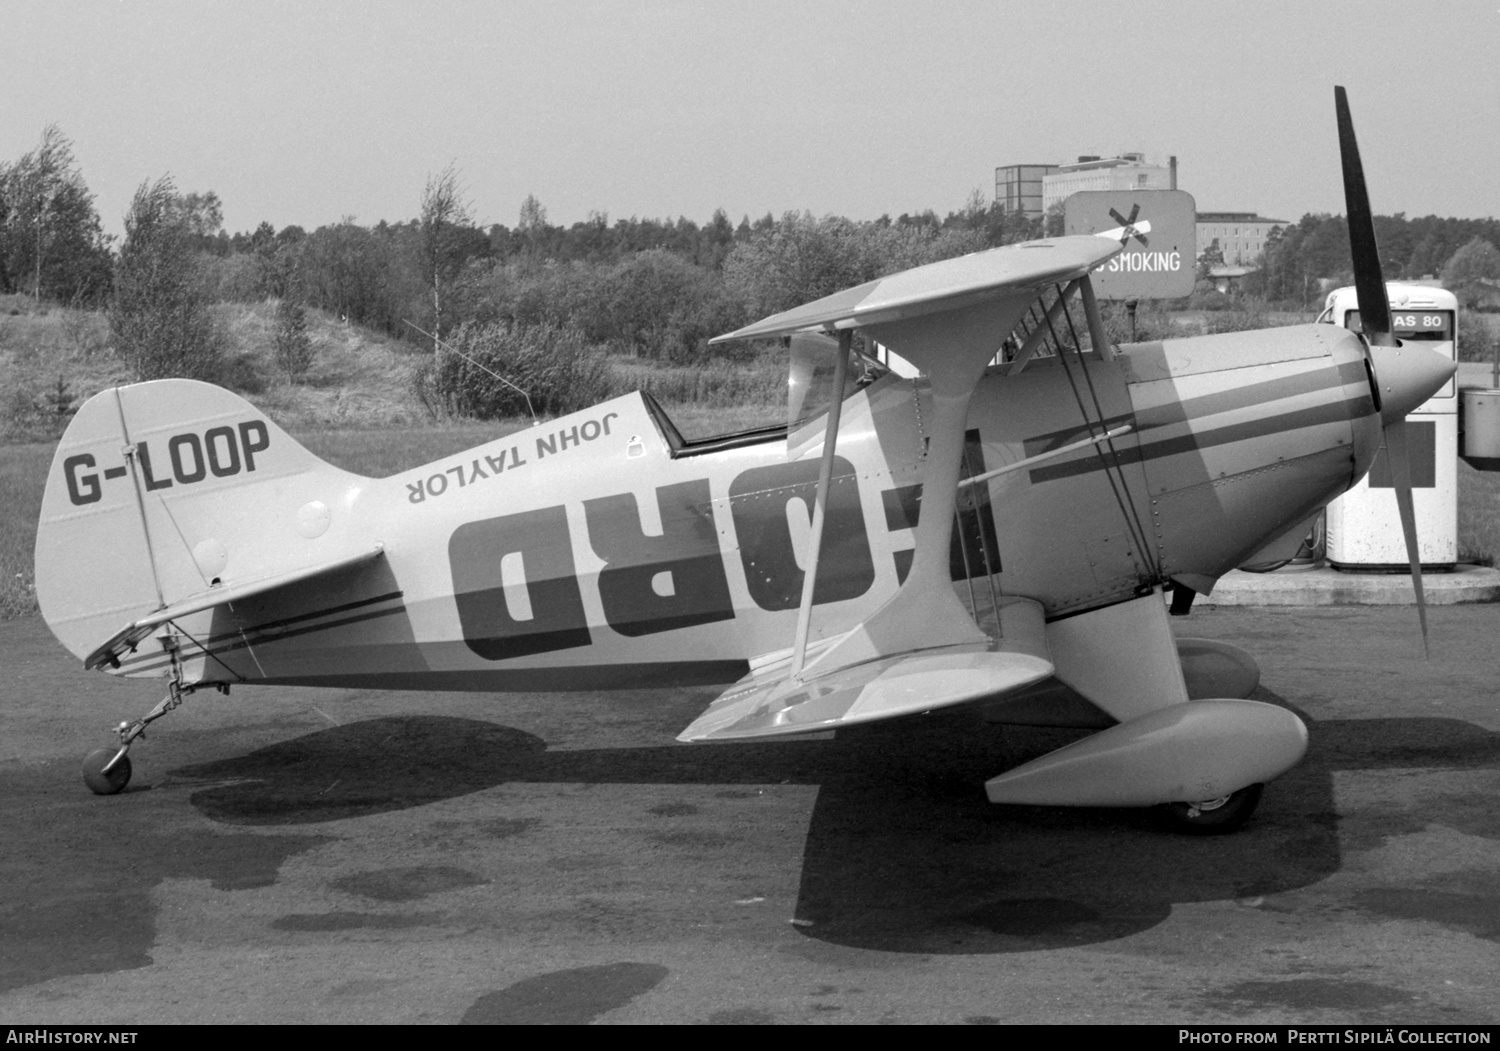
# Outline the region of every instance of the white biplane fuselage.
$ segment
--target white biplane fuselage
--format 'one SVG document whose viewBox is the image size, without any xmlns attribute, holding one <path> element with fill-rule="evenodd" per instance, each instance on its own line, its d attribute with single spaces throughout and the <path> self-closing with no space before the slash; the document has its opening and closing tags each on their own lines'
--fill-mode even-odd
<svg viewBox="0 0 1500 1051">
<path fill-rule="evenodd" d="M 238 397 L 206 386 L 167 381 L 108 392 L 83 412 L 126 417 L 149 494 L 144 532 L 118 437 L 60 450 L 55 490 L 80 524 L 111 516 L 152 544 L 165 601 L 205 591 L 243 565 L 291 569 L 323 563 L 326 553 L 381 549 L 384 557 L 182 617 L 178 624 L 195 645 L 170 649 L 145 644 L 118 659 L 122 674 L 165 675 L 182 659 L 189 680 L 438 689 L 553 690 L 731 682 L 745 674 L 750 660 L 788 646 L 802 590 L 822 436 L 789 460 L 787 438 L 778 430 L 686 444 L 658 408 L 640 395 L 629 395 L 384 480 L 361 479 L 323 465 Z M 994 593 L 1034 598 L 1051 619 L 1133 598 L 1161 579 L 1206 592 L 1213 581 L 1306 518 L 1365 472 L 1381 436 L 1359 338 L 1329 325 L 1127 346 L 1116 359 L 1039 357 L 1017 376 L 992 367 L 975 390 L 967 427 L 964 475 L 981 474 L 1087 438 L 1092 428 L 1130 426 L 1107 459 L 1094 444 L 979 484 L 962 504 L 949 561 L 960 597 L 982 619 Z M 863 621 L 895 592 L 911 561 L 930 406 L 923 382 L 887 374 L 845 401 L 810 635 L 837 636 Z M 78 549 L 56 552 L 80 581 L 91 576 L 90 617 L 69 618 L 55 610 L 56 587 L 40 594 L 49 620 L 81 658 L 119 625 L 125 597 L 101 610 L 92 559 Z M 1073 394 L 1078 385 L 1096 394 L 1101 418 L 1085 422 Z M 157 423 L 177 416 L 184 396 L 201 402 L 190 423 Z"/>
</svg>

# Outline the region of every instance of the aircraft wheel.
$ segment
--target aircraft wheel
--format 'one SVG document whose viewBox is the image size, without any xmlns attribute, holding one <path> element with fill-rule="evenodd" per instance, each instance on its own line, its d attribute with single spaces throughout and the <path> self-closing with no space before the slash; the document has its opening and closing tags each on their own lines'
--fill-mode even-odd
<svg viewBox="0 0 1500 1051">
<path fill-rule="evenodd" d="M 1212 835 L 1232 832 L 1240 828 L 1254 812 L 1261 798 L 1264 785 L 1257 782 L 1219 799 L 1189 803 L 1170 803 L 1157 808 L 1163 822 L 1171 831 L 1193 835 Z"/>
<path fill-rule="evenodd" d="M 104 768 L 118 751 L 118 748 L 105 748 L 93 751 L 84 759 L 82 771 L 85 783 L 95 794 L 106 795 L 119 793 L 127 785 L 132 771 L 129 756 L 122 757 L 119 762 L 106 772 Z"/>
</svg>

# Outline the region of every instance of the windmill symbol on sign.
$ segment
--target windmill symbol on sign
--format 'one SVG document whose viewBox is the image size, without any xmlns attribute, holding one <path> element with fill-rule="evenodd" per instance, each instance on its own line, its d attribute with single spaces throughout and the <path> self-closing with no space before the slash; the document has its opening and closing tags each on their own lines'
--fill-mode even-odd
<svg viewBox="0 0 1500 1051">
<path fill-rule="evenodd" d="M 1152 230 L 1150 220 L 1136 221 L 1139 214 L 1140 205 L 1136 202 L 1131 208 L 1128 218 L 1122 215 L 1114 208 L 1109 208 L 1109 215 L 1121 226 L 1102 232 L 1098 236 L 1119 240 L 1122 245 L 1126 245 L 1130 238 L 1136 238 L 1144 248 L 1150 244 L 1144 235 Z"/>
</svg>

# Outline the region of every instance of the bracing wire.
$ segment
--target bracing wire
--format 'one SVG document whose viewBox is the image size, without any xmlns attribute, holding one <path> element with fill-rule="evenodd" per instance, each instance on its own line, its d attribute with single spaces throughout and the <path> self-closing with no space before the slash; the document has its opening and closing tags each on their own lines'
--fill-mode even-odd
<svg viewBox="0 0 1500 1051">
<path fill-rule="evenodd" d="M 1155 576 L 1159 576 L 1152 558 L 1147 539 L 1137 518 L 1133 513 L 1133 504 L 1127 506 L 1128 486 L 1121 470 L 1117 476 L 1112 467 L 1118 467 L 1116 454 L 1114 465 L 1101 446 L 1104 442 L 1096 442 L 1094 446 L 1114 496 L 1124 524 L 1132 537 L 1132 542 L 1138 545 L 1147 567 Z M 1090 437 L 1095 438 L 1095 421 L 1091 419 L 1080 390 L 1067 361 L 1067 355 L 1062 352 L 1062 344 L 1050 319 L 1043 317 L 1058 352 L 1058 357 L 1079 408 Z M 1098 423 L 1101 430 L 1107 431 L 1101 412 Z M 1087 371 L 1082 361 L 1080 352 L 1079 365 Z M 1126 486 L 1126 493 L 1122 494 L 1120 486 Z"/>
<path fill-rule="evenodd" d="M 1143 541 L 1149 537 L 1126 480 L 1119 451 L 1112 438 L 1107 441 L 1109 452 L 1119 477 L 1135 526 Z M 1071 317 L 1071 312 L 1065 308 L 1065 315 L 1070 333 L 1095 410 L 1102 427 L 1105 416 L 1091 373 L 1083 362 L 1078 335 Z M 1161 566 L 1149 547 L 1143 548 L 1143 558 L 1157 579 L 1161 578 Z"/>
<path fill-rule="evenodd" d="M 228 665 L 214 653 L 208 649 L 206 645 L 182 628 L 180 624 L 174 619 L 166 622 L 176 631 L 186 638 L 202 652 L 204 656 L 218 664 L 239 682 L 244 683 L 250 681 Z"/>
<path fill-rule="evenodd" d="M 965 584 L 967 589 L 971 616 L 977 624 L 980 620 L 973 583 L 973 576 L 968 547 L 965 535 L 962 508 L 955 507 L 955 524 L 957 528 L 960 555 L 965 576 Z M 965 463 L 967 463 L 967 446 L 963 454 Z"/>
<path fill-rule="evenodd" d="M 972 497 L 972 501 L 975 505 L 975 519 L 991 602 L 991 610 L 995 617 L 997 634 L 1003 635 L 1003 626 L 1000 619 L 999 606 L 999 595 L 996 589 L 995 576 L 999 569 L 999 558 L 998 551 L 992 552 L 989 540 L 989 532 L 985 527 L 984 509 L 989 503 L 987 495 L 983 495 L 984 503 L 980 503 L 982 494 L 975 492 Z M 971 476 L 985 473 L 981 450 L 981 461 L 977 473 L 969 455 L 969 448 L 966 443 L 964 452 L 967 468 Z"/>
<path fill-rule="evenodd" d="M 533 425 L 537 426 L 540 422 L 536 415 L 529 395 L 524 389 L 490 369 L 481 363 L 435 335 L 427 332 L 407 319 L 402 319 L 406 324 L 424 336 L 433 340 L 435 344 L 452 353 L 519 393 L 525 400 L 533 420 Z"/>
</svg>

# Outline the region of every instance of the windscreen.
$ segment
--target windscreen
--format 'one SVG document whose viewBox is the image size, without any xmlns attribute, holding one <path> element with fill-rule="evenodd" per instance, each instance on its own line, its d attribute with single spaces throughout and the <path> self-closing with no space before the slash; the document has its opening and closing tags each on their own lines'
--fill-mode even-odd
<svg viewBox="0 0 1500 1051">
<path fill-rule="evenodd" d="M 843 389 L 835 391 L 835 382 L 840 340 L 820 333 L 800 333 L 792 336 L 788 388 L 788 455 L 793 459 L 823 437 L 827 413 L 836 398 L 841 401 L 888 371 L 884 366 L 860 353 L 851 345 Z"/>
</svg>

